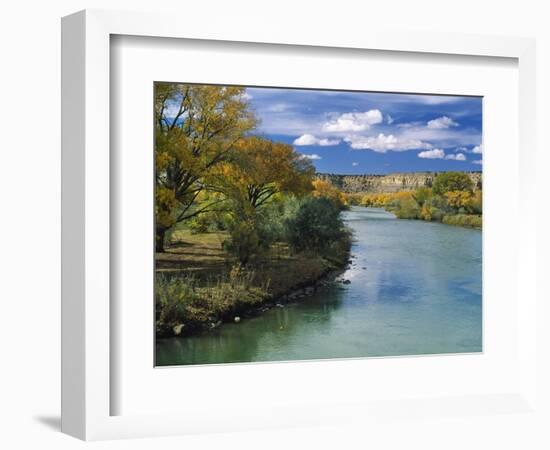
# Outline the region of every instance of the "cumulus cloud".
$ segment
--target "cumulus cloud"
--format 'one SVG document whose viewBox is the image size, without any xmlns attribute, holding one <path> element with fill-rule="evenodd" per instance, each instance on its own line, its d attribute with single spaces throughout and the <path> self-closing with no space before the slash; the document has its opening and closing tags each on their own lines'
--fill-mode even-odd
<svg viewBox="0 0 550 450">
<path fill-rule="evenodd" d="M 472 148 L 472 153 L 477 154 L 482 154 L 483 152 L 483 146 L 481 145 L 477 145 Z"/>
<path fill-rule="evenodd" d="M 386 115 L 386 122 L 389 126 L 390 125 L 394 122 L 394 120 L 391 115 L 387 114 L 389 115 Z"/>
<path fill-rule="evenodd" d="M 357 162 L 352 162 L 352 166 L 356 167 L 357 166 L 360 164 Z"/>
<path fill-rule="evenodd" d="M 355 132 L 367 130 L 373 125 L 381 123 L 383 120 L 383 116 L 380 110 L 375 109 L 364 112 L 353 112 L 341 114 L 340 116 L 328 122 L 323 125 L 323 130 L 327 132 Z"/>
<path fill-rule="evenodd" d="M 319 160 L 323 158 L 319 155 L 317 154 L 302 154 L 302 158 L 313 160 Z"/>
<path fill-rule="evenodd" d="M 381 133 L 377 136 L 361 136 L 355 135 L 349 136 L 344 139 L 349 144 L 352 149 L 367 149 L 382 153 L 389 151 L 402 151 L 418 149 L 429 149 L 433 146 L 426 142 L 414 139 L 406 139 L 401 137 L 397 137 L 391 134 L 387 135 Z"/>
<path fill-rule="evenodd" d="M 337 139 L 330 139 L 324 138 L 320 139 L 311 134 L 305 134 L 293 140 L 293 144 L 297 146 L 309 146 L 313 145 L 324 146 L 331 146 L 338 145 L 341 141 Z"/>
<path fill-rule="evenodd" d="M 423 151 L 417 154 L 419 158 L 428 159 L 441 159 L 445 158 L 445 154 L 444 150 L 440 149 L 431 149 L 433 150 Z"/>
<path fill-rule="evenodd" d="M 454 121 L 454 120 L 447 116 L 443 116 L 438 118 L 431 120 L 427 122 L 427 127 L 431 129 L 445 129 L 458 126 L 458 123 Z"/>
<path fill-rule="evenodd" d="M 465 155 L 461 153 L 456 153 L 458 154 L 450 154 L 445 156 L 445 159 L 450 160 L 462 161 L 466 161 L 466 159 Z"/>
</svg>

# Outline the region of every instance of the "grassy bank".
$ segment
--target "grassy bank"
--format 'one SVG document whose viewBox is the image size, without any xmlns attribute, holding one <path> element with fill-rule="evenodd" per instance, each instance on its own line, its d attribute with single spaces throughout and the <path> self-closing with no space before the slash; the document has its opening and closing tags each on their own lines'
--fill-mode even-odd
<svg viewBox="0 0 550 450">
<path fill-rule="evenodd" d="M 226 251 L 223 244 L 228 236 L 226 232 L 213 232 L 193 234 L 188 230 L 182 229 L 174 232 L 165 253 L 157 253 L 156 290 L 156 330 L 158 336 L 190 335 L 214 328 L 228 321 L 254 314 L 270 306 L 279 299 L 298 289 L 313 285 L 330 272 L 345 267 L 349 258 L 351 243 L 349 234 L 321 252 L 293 252 L 286 243 L 277 243 L 246 266 L 241 265 L 235 256 Z"/>
</svg>

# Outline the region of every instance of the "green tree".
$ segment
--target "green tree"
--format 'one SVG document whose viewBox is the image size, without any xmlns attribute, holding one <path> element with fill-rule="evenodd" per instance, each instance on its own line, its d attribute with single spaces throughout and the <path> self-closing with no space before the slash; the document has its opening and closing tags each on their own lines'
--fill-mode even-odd
<svg viewBox="0 0 550 450">
<path fill-rule="evenodd" d="M 453 191 L 465 191 L 472 192 L 473 187 L 473 183 L 469 175 L 463 172 L 445 172 L 437 175 L 433 183 L 432 190 L 435 195 L 443 195 L 448 192 Z"/>
<path fill-rule="evenodd" d="M 229 159 L 238 141 L 255 126 L 255 120 L 243 95 L 245 89 L 236 87 L 194 85 L 167 83 L 156 83 L 155 88 L 155 147 L 156 251 L 160 252 L 164 251 L 164 241 L 166 232 L 177 223 L 212 209 L 221 199 L 197 206 L 197 199 L 202 191 L 208 187 L 210 171 L 219 164 Z"/>
<path fill-rule="evenodd" d="M 335 241 L 339 240 L 346 235 L 344 224 L 341 218 L 339 208 L 329 199 L 322 197 L 314 197 L 308 196 L 302 200 L 295 214 L 286 220 L 287 238 L 292 248 L 296 251 L 310 250 L 317 251 L 325 248 Z"/>
</svg>

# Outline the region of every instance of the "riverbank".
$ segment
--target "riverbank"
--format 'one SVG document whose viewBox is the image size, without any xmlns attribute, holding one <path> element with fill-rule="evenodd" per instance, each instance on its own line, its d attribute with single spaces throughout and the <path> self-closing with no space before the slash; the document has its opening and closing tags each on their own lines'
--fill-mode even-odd
<svg viewBox="0 0 550 450">
<path fill-rule="evenodd" d="M 352 194 L 347 197 L 350 204 L 360 206 L 381 208 L 395 215 L 398 219 L 419 220 L 429 222 L 437 222 L 449 225 L 482 230 L 482 194 L 480 190 L 474 192 L 455 190 L 442 193 L 434 193 L 432 188 L 423 187 L 414 191 L 401 191 L 390 193 L 366 193 Z"/>
<path fill-rule="evenodd" d="M 320 254 L 311 252 L 293 253 L 286 244 L 277 244 L 246 267 L 241 266 L 234 257 L 224 251 L 222 243 L 228 237 L 224 232 L 192 234 L 188 231 L 178 231 L 167 251 L 156 255 L 156 337 L 188 336 L 202 333 L 214 329 L 227 322 L 237 322 L 262 313 L 272 308 L 296 301 L 314 292 L 327 276 L 347 267 L 350 256 L 351 240 L 349 235 Z"/>
<path fill-rule="evenodd" d="M 174 336 L 157 340 L 155 358 L 157 366 L 300 360 L 474 352 L 482 351 L 482 296 L 481 268 L 482 262 L 481 233 L 475 230 L 416 220 L 400 220 L 381 209 L 354 207 L 342 213 L 344 222 L 353 232 L 351 264 L 332 281 L 331 274 L 321 280 L 313 291 L 278 307 L 273 300 L 271 308 L 261 311 L 255 316 L 237 323 L 230 321 L 209 331 L 185 337 Z"/>
</svg>

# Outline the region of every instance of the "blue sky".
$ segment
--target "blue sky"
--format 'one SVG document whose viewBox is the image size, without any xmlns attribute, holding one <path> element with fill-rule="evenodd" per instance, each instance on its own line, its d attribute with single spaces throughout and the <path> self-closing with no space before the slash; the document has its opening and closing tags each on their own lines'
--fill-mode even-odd
<svg viewBox="0 0 550 450">
<path fill-rule="evenodd" d="M 408 171 L 482 170 L 482 99 L 478 97 L 444 96 L 332 91 L 262 88 L 247 88 L 245 96 L 260 119 L 257 133 L 272 139 L 292 144 L 299 153 L 312 160 L 318 171 L 345 174 L 378 174 Z"/>
</svg>

